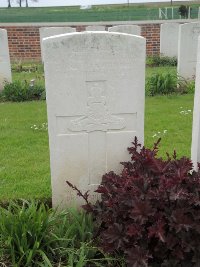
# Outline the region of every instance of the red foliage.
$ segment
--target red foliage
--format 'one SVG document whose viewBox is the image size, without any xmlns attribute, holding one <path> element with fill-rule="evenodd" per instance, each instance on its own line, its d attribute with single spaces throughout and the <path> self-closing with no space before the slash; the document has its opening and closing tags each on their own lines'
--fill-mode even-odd
<svg viewBox="0 0 200 267">
<path fill-rule="evenodd" d="M 98 233 L 101 247 L 107 252 L 121 254 L 125 256 L 128 267 L 156 266 L 169 267 L 200 267 L 200 169 L 198 172 L 192 171 L 192 164 L 189 158 L 184 157 L 180 159 L 176 159 L 176 152 L 173 157 L 166 160 L 157 157 L 159 139 L 152 150 L 141 147 L 136 138 L 128 150 L 131 155 L 131 162 L 121 162 L 124 167 L 120 176 L 112 172 L 103 175 L 101 184 L 96 191 L 101 194 L 101 201 L 97 201 L 95 205 L 88 203 L 87 198 L 88 195 L 83 195 L 86 201 L 86 209 L 94 214 L 99 226 Z"/>
</svg>

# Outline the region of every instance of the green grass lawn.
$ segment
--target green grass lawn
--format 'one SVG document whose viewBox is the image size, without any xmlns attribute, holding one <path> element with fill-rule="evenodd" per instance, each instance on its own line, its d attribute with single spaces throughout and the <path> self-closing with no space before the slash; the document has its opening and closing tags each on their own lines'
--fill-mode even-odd
<svg viewBox="0 0 200 267">
<path fill-rule="evenodd" d="M 37 102 L 15 103 L 0 103 L 0 170 L 0 199 L 5 200 L 12 198 L 39 198 L 51 196 L 50 183 L 49 152 L 48 143 L 48 135 L 46 130 L 42 128 L 43 123 L 47 122 L 46 107 L 45 101 L 39 101 Z M 145 142 L 146 146 L 151 147 L 158 137 L 162 136 L 160 155 L 165 156 L 166 151 L 172 153 L 175 148 L 179 157 L 185 155 L 190 156 L 192 116 L 192 111 L 185 115 L 180 113 L 181 110 L 192 110 L 193 104 L 193 95 L 183 95 L 181 96 L 159 96 L 146 99 L 145 120 Z M 165 134 L 162 131 L 167 130 Z M 156 133 L 157 137 L 153 137 Z"/>
<path fill-rule="evenodd" d="M 131 4 L 128 6 L 127 4 L 119 5 L 93 6 L 92 9 L 86 10 L 80 10 L 80 6 L 72 7 L 54 7 L 32 8 L 0 8 L 0 22 L 84 22 L 107 21 L 121 21 L 144 20 L 152 20 L 159 19 L 159 13 L 158 8 L 161 7 L 170 6 L 170 2 L 167 4 L 136 4 Z M 191 18 L 198 18 L 198 4 L 192 5 Z M 181 4 L 175 4 L 174 7 L 174 19 L 179 17 L 178 8 Z M 171 13 L 169 10 L 168 18 L 171 19 Z"/>
<path fill-rule="evenodd" d="M 45 197 L 51 196 L 50 195 L 49 152 L 48 145 L 48 138 L 47 131 L 43 129 L 41 130 L 34 129 L 37 127 L 42 127 L 43 123 L 47 122 L 46 109 L 46 103 L 41 101 L 42 102 L 12 103 L 0 103 L 0 152 L 0 199 L 14 198 Z"/>
<path fill-rule="evenodd" d="M 47 122 L 46 105 L 46 101 L 16 103 L 0 103 L 0 200 L 6 200 L 12 198 L 51 198 L 49 156 L 48 135 L 45 123 Z M 145 105 L 145 146 L 152 147 L 153 143 L 160 137 L 162 138 L 159 155 L 165 157 L 166 150 L 171 154 L 175 148 L 179 157 L 185 155 L 190 157 L 192 121 L 193 95 L 177 95 L 167 96 L 147 97 Z M 13 80 L 29 80 L 34 78 L 39 82 L 44 83 L 42 66 L 40 64 L 38 72 L 26 72 L 13 72 Z M 159 72 L 169 72 L 176 73 L 176 67 L 158 67 L 150 68 L 148 67 L 146 71 L 147 78 L 154 73 Z M 187 111 L 187 115 L 180 111 Z"/>
</svg>

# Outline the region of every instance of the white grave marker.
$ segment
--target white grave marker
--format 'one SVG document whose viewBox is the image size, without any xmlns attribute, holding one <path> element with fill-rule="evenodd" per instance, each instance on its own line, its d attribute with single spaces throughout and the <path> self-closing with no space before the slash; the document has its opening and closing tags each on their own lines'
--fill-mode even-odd
<svg viewBox="0 0 200 267">
<path fill-rule="evenodd" d="M 94 25 L 92 26 L 88 26 L 86 27 L 86 31 L 105 31 L 105 26 L 98 25 Z"/>
<path fill-rule="evenodd" d="M 108 30 L 110 32 L 117 32 L 126 33 L 128 34 L 139 35 L 140 37 L 141 33 L 141 27 L 137 25 L 116 25 L 118 26 L 109 27 Z"/>
<path fill-rule="evenodd" d="M 178 42 L 179 28 L 179 24 L 177 23 L 163 23 L 165 24 L 161 24 L 160 33 L 160 52 L 161 56 L 176 57 L 177 59 L 178 55 Z"/>
<path fill-rule="evenodd" d="M 111 170 L 119 172 L 121 168 L 119 162 L 131 159 L 127 150 L 133 140 L 134 136 L 138 136 L 139 141 L 143 143 L 144 127 L 145 48 L 145 38 L 126 34 L 102 32 L 82 32 L 47 38 L 44 42 L 44 56 L 45 76 L 47 95 L 47 105 L 50 149 L 53 202 L 54 207 L 59 204 L 70 205 L 75 202 L 77 206 L 84 203 L 66 184 L 66 179 L 83 191 L 91 190 L 92 201 L 96 198 L 94 191 L 101 180 L 103 174 Z"/>
<path fill-rule="evenodd" d="M 76 29 L 71 27 L 42 27 L 39 29 L 40 35 L 40 40 L 41 54 L 42 62 L 43 60 L 43 47 L 42 43 L 43 39 L 51 36 L 63 34 L 68 33 L 76 32 Z"/>
<path fill-rule="evenodd" d="M 191 154 L 191 158 L 193 162 L 195 170 L 196 168 L 197 170 L 197 162 L 200 162 L 200 36 L 198 39 L 198 52 L 197 61 L 196 72 L 195 91 L 194 101 L 193 120 L 192 140 Z"/>
<path fill-rule="evenodd" d="M 0 29 L 0 91 L 2 91 L 4 87 L 5 82 L 10 82 L 12 81 L 10 59 L 9 53 L 8 42 L 7 31 L 4 29 Z"/>
<path fill-rule="evenodd" d="M 200 22 L 195 22 L 191 23 L 187 23 L 179 26 L 179 31 L 178 52 L 178 74 L 182 77 L 186 79 L 191 79 L 195 76 L 196 70 L 197 50 L 198 41 L 198 37 L 200 34 Z"/>
</svg>

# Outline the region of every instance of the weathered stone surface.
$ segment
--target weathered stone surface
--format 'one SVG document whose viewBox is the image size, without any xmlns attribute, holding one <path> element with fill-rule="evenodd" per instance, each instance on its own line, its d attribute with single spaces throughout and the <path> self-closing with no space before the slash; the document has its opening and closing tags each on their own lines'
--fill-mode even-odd
<svg viewBox="0 0 200 267">
<path fill-rule="evenodd" d="M 141 27 L 137 25 L 116 25 L 118 26 L 109 27 L 108 30 L 110 32 L 118 32 L 130 34 L 137 35 L 141 35 Z"/>
<path fill-rule="evenodd" d="M 181 24 L 175 23 L 163 23 L 165 24 L 161 24 L 160 33 L 160 52 L 161 56 L 176 57 L 177 59 L 178 55 L 178 44 L 179 26 Z"/>
<path fill-rule="evenodd" d="M 40 40 L 41 54 L 42 62 L 43 60 L 43 49 L 42 40 L 45 38 L 52 36 L 68 33 L 76 32 L 76 29 L 71 27 L 42 27 L 39 29 L 40 33 Z"/>
<path fill-rule="evenodd" d="M 99 25 L 90 25 L 92 26 L 87 26 L 86 29 L 86 31 L 105 31 L 105 26 Z"/>
<path fill-rule="evenodd" d="M 66 179 L 83 191 L 90 190 L 92 201 L 96 198 L 94 191 L 101 180 L 103 174 L 111 170 L 118 172 L 122 169 L 119 162 L 130 159 L 127 150 L 136 134 L 143 144 L 144 126 L 145 49 L 145 38 L 126 34 L 102 32 L 82 32 L 47 38 L 43 42 L 45 51 L 44 56 L 45 78 L 46 83 L 48 119 L 50 150 L 53 199 L 53 206 L 60 204 L 67 205 L 74 203 L 78 205 L 83 203 L 70 188 L 66 187 Z"/>
<path fill-rule="evenodd" d="M 178 74 L 182 77 L 186 79 L 192 79 L 194 76 L 196 72 L 197 51 L 198 37 L 200 34 L 200 22 L 195 22 L 193 23 L 187 23 L 179 26 L 179 31 L 178 52 Z"/>
<path fill-rule="evenodd" d="M 8 44 L 7 31 L 3 29 L 0 29 L 0 91 L 2 91 L 4 87 L 5 82 L 10 82 L 12 81 L 10 60 Z"/>
<path fill-rule="evenodd" d="M 191 157 L 192 160 L 194 165 L 195 169 L 197 169 L 197 162 L 200 162 L 200 36 L 198 39 L 198 52 L 196 69 L 196 73 L 195 90 L 194 102 L 193 117 L 193 121 L 192 138 Z"/>
</svg>

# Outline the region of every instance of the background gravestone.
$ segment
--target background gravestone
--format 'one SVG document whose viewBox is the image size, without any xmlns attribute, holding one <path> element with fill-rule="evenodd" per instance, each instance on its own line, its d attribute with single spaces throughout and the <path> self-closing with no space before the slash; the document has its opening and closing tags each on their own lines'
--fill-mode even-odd
<svg viewBox="0 0 200 267">
<path fill-rule="evenodd" d="M 109 27 L 108 30 L 110 32 L 118 32 L 130 34 L 137 35 L 141 35 L 141 27 L 137 25 L 116 25 L 118 26 Z"/>
<path fill-rule="evenodd" d="M 105 31 L 105 26 L 97 25 L 91 25 L 93 26 L 88 26 L 86 27 L 86 31 Z"/>
<path fill-rule="evenodd" d="M 6 82 L 10 82 L 12 81 L 10 60 L 8 44 L 7 31 L 4 29 L 0 29 L 0 91 L 2 91 L 4 87 L 4 83 Z"/>
<path fill-rule="evenodd" d="M 200 34 L 200 22 L 195 22 L 193 23 L 187 23 L 179 26 L 179 31 L 178 52 L 178 74 L 182 77 L 186 79 L 192 79 L 194 76 L 196 72 L 197 51 L 198 37 Z"/>
<path fill-rule="evenodd" d="M 129 160 L 130 158 L 127 150 L 136 135 L 143 144 L 144 126 L 145 49 L 145 38 L 123 34 L 103 32 L 83 32 L 48 38 L 44 40 L 44 60 L 48 118 L 53 198 L 53 205 L 55 206 L 61 203 L 70 205 L 74 202 L 78 205 L 83 204 L 82 199 L 77 198 L 76 194 L 66 186 L 66 179 L 83 191 L 91 190 L 91 199 L 95 200 L 96 196 L 93 192 L 101 180 L 103 174 L 111 170 L 119 172 L 121 168 L 119 162 Z"/>
<path fill-rule="evenodd" d="M 71 27 L 42 27 L 39 29 L 40 33 L 40 40 L 41 54 L 42 62 L 43 60 L 43 48 L 42 41 L 43 39 L 51 36 L 63 34 L 68 33 L 76 32 L 76 29 Z"/>
<path fill-rule="evenodd" d="M 177 59 L 178 55 L 178 42 L 179 28 L 179 24 L 177 23 L 163 23 L 165 24 L 161 24 L 160 33 L 160 52 L 161 56 L 176 57 Z"/>
<path fill-rule="evenodd" d="M 198 47 L 198 52 L 197 61 L 196 72 L 195 91 L 194 103 L 193 118 L 193 122 L 192 139 L 191 158 L 193 162 L 195 169 L 197 169 L 197 162 L 200 162 L 200 38 L 199 36 Z"/>
</svg>

